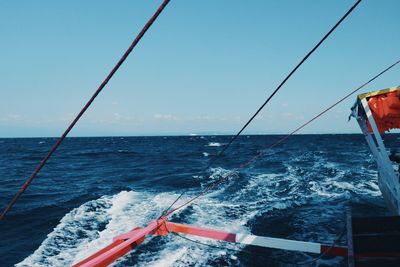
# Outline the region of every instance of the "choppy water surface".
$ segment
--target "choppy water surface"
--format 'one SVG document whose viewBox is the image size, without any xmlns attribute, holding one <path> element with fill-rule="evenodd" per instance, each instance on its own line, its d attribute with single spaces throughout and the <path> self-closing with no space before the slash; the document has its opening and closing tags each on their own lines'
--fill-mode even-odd
<svg viewBox="0 0 400 267">
<path fill-rule="evenodd" d="M 138 226 L 142 226 L 159 215 L 184 189 L 189 191 L 181 200 L 187 200 L 194 194 L 278 140 L 281 136 L 242 136 L 212 168 L 205 169 L 210 160 L 230 140 L 228 136 L 140 137 L 69 138 L 46 166 L 6 219 L 0 223 L 0 258 L 3 266 L 66 266 L 83 259 L 107 244 L 117 235 Z M 351 206 L 354 212 L 367 215 L 385 214 L 386 210 L 378 187 L 376 166 L 361 135 L 296 135 L 266 154 L 249 167 L 239 172 L 211 193 L 200 198 L 190 206 L 172 216 L 171 221 L 230 231 L 316 242 L 331 243 L 344 227 L 346 208 Z M 316 256 L 311 254 L 247 247 L 193 238 L 221 248 L 206 247 L 170 234 L 170 236 L 149 238 L 134 252 L 119 260 L 114 266 L 292 266 L 299 262 L 307 262 Z M 4 206 L 33 170 L 55 140 L 47 138 L 32 139 L 0 139 L 0 206 Z M 317 260 L 314 265 L 338 266 L 346 264 L 346 259 L 333 257 Z M 390 137 L 396 141 L 398 135 Z"/>
</svg>

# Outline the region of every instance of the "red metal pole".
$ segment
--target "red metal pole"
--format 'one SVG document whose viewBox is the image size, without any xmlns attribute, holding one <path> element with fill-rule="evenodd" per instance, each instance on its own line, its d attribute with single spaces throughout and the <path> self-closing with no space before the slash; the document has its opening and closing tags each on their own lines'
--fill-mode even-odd
<svg viewBox="0 0 400 267">
<path fill-rule="evenodd" d="M 165 221 L 161 220 L 150 222 L 148 226 L 144 228 L 136 228 L 126 234 L 119 236 L 115 238 L 113 243 L 94 254 L 87 258 L 73 265 L 73 267 L 100 267 L 107 266 L 113 262 L 117 259 L 123 256 L 133 249 L 142 242 L 147 235 L 154 234 L 163 222 Z"/>
<path fill-rule="evenodd" d="M 172 232 L 188 234 L 223 241 L 272 248 L 313 253 L 323 253 L 335 256 L 347 256 L 347 247 L 334 247 L 312 242 L 307 242 L 283 239 L 258 236 L 246 234 L 238 234 L 217 230 L 193 226 L 169 222 L 164 217 L 159 220 L 150 222 L 148 226 L 144 228 L 136 228 L 129 232 L 116 237 L 113 243 L 84 260 L 72 266 L 78 267 L 106 266 L 127 253 L 141 243 L 147 235 L 159 235 L 163 236 Z"/>
</svg>

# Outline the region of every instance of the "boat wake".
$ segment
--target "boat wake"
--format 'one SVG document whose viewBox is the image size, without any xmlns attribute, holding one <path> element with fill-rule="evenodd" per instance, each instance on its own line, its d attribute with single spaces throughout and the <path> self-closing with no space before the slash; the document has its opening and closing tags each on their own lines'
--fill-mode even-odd
<svg viewBox="0 0 400 267">
<path fill-rule="evenodd" d="M 328 220 L 342 216 L 343 211 L 337 208 L 338 203 L 349 199 L 352 194 L 376 198 L 380 193 L 374 172 L 368 173 L 369 179 L 365 179 L 367 173 L 363 173 L 363 179 L 348 179 L 349 176 L 357 175 L 340 166 L 316 158 L 312 155 L 314 162 L 312 168 L 303 165 L 303 158 L 295 158 L 284 164 L 286 171 L 282 173 L 254 173 L 250 172 L 238 173 L 215 191 L 200 198 L 193 204 L 173 215 L 171 221 L 179 222 L 233 232 L 249 233 L 267 218 L 279 217 L 279 211 L 296 212 L 301 215 L 293 221 L 299 220 L 303 222 L 302 229 L 312 227 L 300 216 L 314 216 L 309 211 L 305 212 L 304 208 L 310 206 L 326 205 L 324 217 Z M 114 196 L 103 196 L 96 200 L 89 201 L 67 213 L 35 252 L 16 266 L 66 266 L 80 261 L 112 242 L 112 238 L 135 227 L 146 225 L 149 221 L 158 217 L 165 208 L 179 195 L 178 191 L 164 193 L 132 191 L 122 191 Z M 234 244 L 220 244 L 214 241 L 191 237 L 204 243 L 220 246 L 220 249 L 202 246 L 173 235 L 148 238 L 138 249 L 118 261 L 116 265 L 124 266 L 135 264 L 139 266 L 189 266 L 225 265 L 242 266 L 239 253 L 225 248 L 243 249 Z M 228 174 L 230 170 L 219 168 L 212 168 L 210 177 L 196 176 L 203 188 L 223 175 Z M 300 240 L 319 241 L 317 236 L 308 236 L 302 231 L 298 233 L 295 228 L 294 232 L 286 232 L 282 238 L 293 237 Z M 325 230 L 323 240 L 333 241 L 335 234 Z M 188 200 L 196 191 L 188 193 L 181 201 Z M 270 230 L 264 229 L 265 236 L 271 234 Z M 278 228 L 287 226 L 274 226 Z"/>
</svg>

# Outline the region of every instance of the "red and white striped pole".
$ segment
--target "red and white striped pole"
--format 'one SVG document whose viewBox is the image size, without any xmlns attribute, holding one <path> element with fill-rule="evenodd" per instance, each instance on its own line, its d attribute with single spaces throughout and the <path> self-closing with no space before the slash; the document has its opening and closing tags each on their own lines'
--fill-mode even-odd
<svg viewBox="0 0 400 267">
<path fill-rule="evenodd" d="M 299 241 L 277 238 L 266 237 L 247 234 L 237 234 L 228 232 L 193 226 L 169 222 L 165 218 L 155 221 L 151 221 L 147 227 L 143 228 L 136 228 L 129 232 L 115 237 L 113 243 L 84 260 L 72 266 L 75 267 L 92 267 L 107 266 L 120 257 L 124 255 L 141 243 L 147 235 L 159 235 L 163 236 L 172 232 L 193 235 L 223 241 L 263 247 L 270 248 L 313 253 L 324 253 L 335 256 L 347 256 L 347 247 L 333 247 L 319 243 Z"/>
</svg>

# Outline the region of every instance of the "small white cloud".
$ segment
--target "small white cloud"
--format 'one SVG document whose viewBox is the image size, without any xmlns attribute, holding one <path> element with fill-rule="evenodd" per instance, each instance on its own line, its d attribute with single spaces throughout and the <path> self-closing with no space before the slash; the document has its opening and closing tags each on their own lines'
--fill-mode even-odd
<svg viewBox="0 0 400 267">
<path fill-rule="evenodd" d="M 122 117 L 119 113 L 115 113 L 113 114 L 114 118 L 114 119 L 119 120 L 123 119 L 122 118 Z"/>
<path fill-rule="evenodd" d="M 266 120 L 271 119 L 276 117 L 276 116 L 269 113 L 261 113 L 257 115 L 256 120 Z"/>
<path fill-rule="evenodd" d="M 64 122 L 68 122 L 72 121 L 75 117 L 75 114 L 73 113 L 69 113 L 67 114 L 61 118 L 60 117 L 60 121 Z"/>
<path fill-rule="evenodd" d="M 199 115 L 195 117 L 194 116 L 194 120 L 202 120 L 209 121 L 214 119 L 210 116 L 206 115 Z"/>
<path fill-rule="evenodd" d="M 304 116 L 302 113 L 295 113 L 297 114 L 290 112 L 283 112 L 285 113 L 281 113 L 280 116 L 285 119 L 292 120 L 304 120 L 305 117 Z"/>
<path fill-rule="evenodd" d="M 8 114 L 2 117 L 0 117 L 0 121 L 8 122 L 13 121 L 21 121 L 23 119 L 22 115 L 18 114 Z"/>
<path fill-rule="evenodd" d="M 22 118 L 22 116 L 18 114 L 10 114 L 7 116 L 11 119 L 18 120 Z"/>
<path fill-rule="evenodd" d="M 282 113 L 282 116 L 285 117 L 290 118 L 294 117 L 294 114 L 289 112 Z"/>
<path fill-rule="evenodd" d="M 176 116 L 169 114 L 154 114 L 153 117 L 154 119 L 161 120 L 165 120 L 172 121 L 170 120 L 176 121 L 180 119 Z"/>
</svg>

